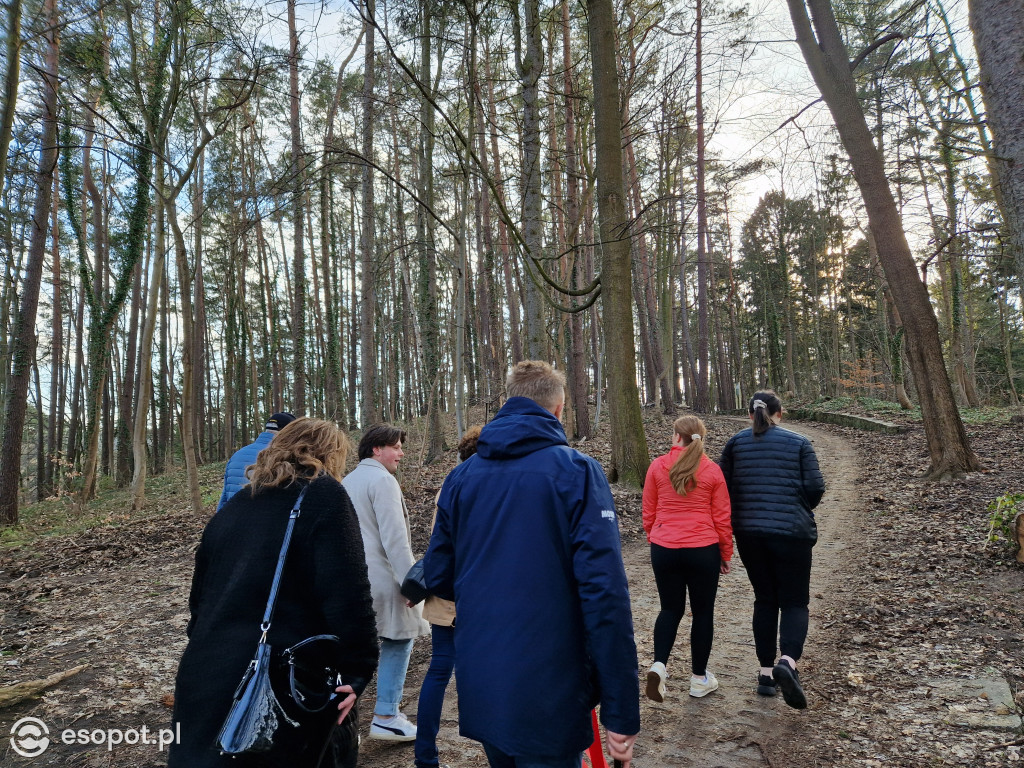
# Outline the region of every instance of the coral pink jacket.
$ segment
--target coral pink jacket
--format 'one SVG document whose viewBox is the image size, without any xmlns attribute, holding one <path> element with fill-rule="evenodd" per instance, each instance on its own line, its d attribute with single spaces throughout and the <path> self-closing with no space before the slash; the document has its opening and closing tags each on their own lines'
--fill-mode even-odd
<svg viewBox="0 0 1024 768">
<path fill-rule="evenodd" d="M 668 472 L 679 456 L 682 448 L 675 445 L 669 453 L 658 458 L 650 465 L 643 490 L 642 505 L 643 526 L 650 542 L 668 548 L 694 548 L 719 543 L 722 560 L 727 562 L 732 558 L 733 549 L 730 498 L 721 469 L 705 455 L 701 460 L 696 475 L 696 487 L 681 497 L 673 488 Z"/>
</svg>

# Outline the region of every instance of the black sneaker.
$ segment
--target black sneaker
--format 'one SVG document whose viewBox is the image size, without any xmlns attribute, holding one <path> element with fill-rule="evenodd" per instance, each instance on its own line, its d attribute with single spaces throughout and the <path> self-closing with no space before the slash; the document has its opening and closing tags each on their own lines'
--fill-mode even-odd
<svg viewBox="0 0 1024 768">
<path fill-rule="evenodd" d="M 767 675 L 759 674 L 757 681 L 757 695 L 768 697 L 773 697 L 777 695 L 778 689 L 776 682 L 771 676 Z"/>
<path fill-rule="evenodd" d="M 773 669 L 773 677 L 781 690 L 785 703 L 793 708 L 804 710 L 807 706 L 807 700 L 800 684 L 797 671 L 784 661 L 780 661 Z"/>
</svg>

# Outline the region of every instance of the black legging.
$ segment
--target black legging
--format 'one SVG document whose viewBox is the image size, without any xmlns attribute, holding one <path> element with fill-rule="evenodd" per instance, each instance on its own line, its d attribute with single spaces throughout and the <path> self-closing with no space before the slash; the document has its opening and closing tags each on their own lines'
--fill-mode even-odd
<svg viewBox="0 0 1024 768">
<path fill-rule="evenodd" d="M 776 651 L 795 660 L 800 659 L 808 630 L 809 585 L 814 541 L 783 536 L 756 536 L 737 533 L 735 537 L 738 551 L 755 594 L 753 629 L 756 653 L 761 667 L 773 667 L 776 661 Z"/>
<path fill-rule="evenodd" d="M 721 557 L 718 543 L 696 548 L 667 548 L 651 543 L 651 560 L 661 604 L 661 609 L 655 624 L 654 635 L 655 661 L 666 664 L 675 641 L 679 625 L 685 613 L 686 593 L 689 592 L 693 617 L 690 636 L 692 673 L 702 677 L 706 672 L 713 641 L 714 617 L 714 606 L 720 574 Z"/>
</svg>

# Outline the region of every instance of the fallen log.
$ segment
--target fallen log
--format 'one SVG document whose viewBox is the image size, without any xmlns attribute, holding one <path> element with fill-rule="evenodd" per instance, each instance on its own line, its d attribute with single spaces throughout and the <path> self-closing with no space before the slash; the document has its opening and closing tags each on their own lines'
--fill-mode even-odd
<svg viewBox="0 0 1024 768">
<path fill-rule="evenodd" d="M 26 699 L 33 697 L 86 669 L 87 665 L 80 665 L 71 669 L 55 673 L 45 678 L 27 681 L 11 685 L 0 687 L 0 709 L 11 707 Z"/>
</svg>

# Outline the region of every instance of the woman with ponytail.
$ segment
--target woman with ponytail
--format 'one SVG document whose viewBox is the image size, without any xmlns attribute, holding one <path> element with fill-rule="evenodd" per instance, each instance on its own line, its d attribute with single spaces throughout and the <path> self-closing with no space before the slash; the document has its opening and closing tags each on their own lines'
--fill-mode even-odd
<svg viewBox="0 0 1024 768">
<path fill-rule="evenodd" d="M 702 697 L 719 688 L 718 680 L 707 668 L 713 640 L 714 606 L 720 574 L 728 574 L 733 550 L 729 495 L 721 470 L 704 452 L 705 424 L 695 416 L 684 416 L 674 421 L 672 449 L 652 463 L 647 474 L 643 494 L 643 524 L 651 546 L 651 560 L 661 604 L 654 631 L 654 663 L 648 671 L 646 693 L 651 700 L 662 702 L 666 694 L 667 664 L 685 608 L 686 595 L 688 591 L 693 616 L 690 637 L 692 674 L 689 692 L 692 697 Z"/>
<path fill-rule="evenodd" d="M 811 554 L 818 535 L 813 510 L 824 495 L 824 483 L 814 449 L 807 438 L 778 426 L 783 406 L 773 390 L 763 390 L 753 396 L 747 409 L 753 426 L 734 435 L 725 445 L 719 462 L 732 498 L 732 521 L 739 553 L 754 591 L 753 631 L 760 668 L 756 693 L 774 697 L 779 687 L 787 704 L 801 710 L 808 705 L 796 671 L 807 634 Z"/>
</svg>

